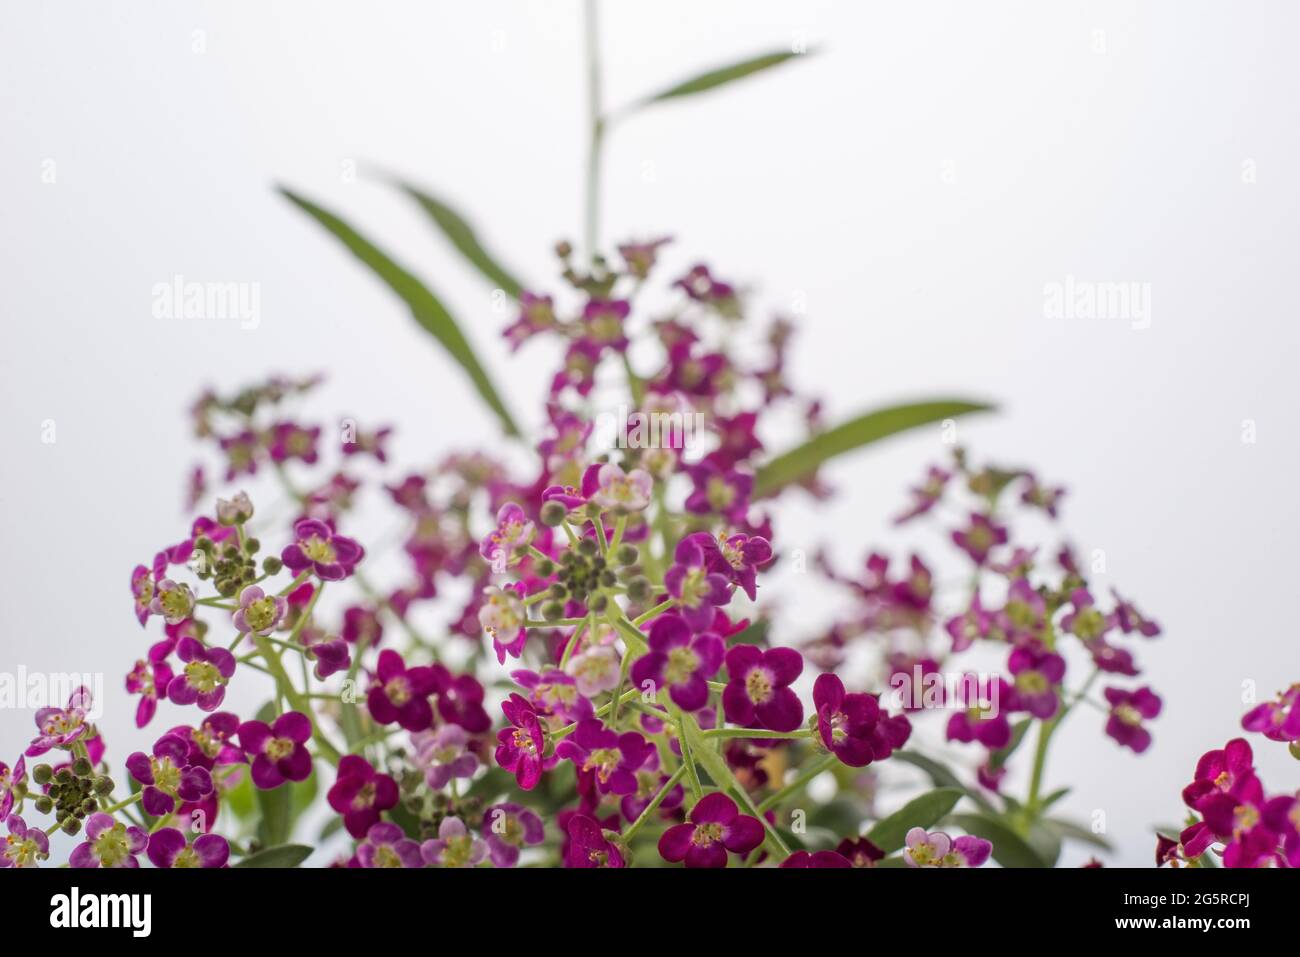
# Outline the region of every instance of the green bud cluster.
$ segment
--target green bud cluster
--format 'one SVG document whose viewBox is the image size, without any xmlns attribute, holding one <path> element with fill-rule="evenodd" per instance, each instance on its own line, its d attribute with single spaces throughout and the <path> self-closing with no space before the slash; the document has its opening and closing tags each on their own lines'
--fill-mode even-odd
<svg viewBox="0 0 1300 957">
<path fill-rule="evenodd" d="M 32 779 L 37 785 L 47 788 L 46 792 L 38 796 L 34 802 L 37 812 L 44 814 L 54 814 L 56 821 L 65 833 L 75 836 L 80 830 L 82 821 L 99 808 L 97 798 L 112 793 L 115 784 L 107 775 L 96 774 L 90 762 L 84 758 L 78 758 L 70 766 L 64 766 L 56 771 L 48 764 L 37 765 L 32 772 Z"/>
</svg>

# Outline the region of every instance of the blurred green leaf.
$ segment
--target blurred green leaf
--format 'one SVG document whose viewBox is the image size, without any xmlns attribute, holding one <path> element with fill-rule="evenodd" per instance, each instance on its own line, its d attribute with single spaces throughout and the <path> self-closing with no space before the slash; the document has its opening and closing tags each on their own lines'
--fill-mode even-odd
<svg viewBox="0 0 1300 957">
<path fill-rule="evenodd" d="M 992 805 L 978 790 L 966 787 L 951 770 L 936 760 L 911 750 L 895 751 L 892 758 L 912 765 L 925 772 L 934 786 L 959 789 L 983 810 L 990 813 L 994 810 Z"/>
<path fill-rule="evenodd" d="M 503 290 L 513 298 L 517 299 L 523 287 L 519 281 L 485 250 L 469 223 L 458 213 L 436 197 L 405 182 L 395 181 L 397 186 L 417 202 L 429 216 L 457 250 L 493 285 Z"/>
<path fill-rule="evenodd" d="M 308 846 L 291 844 L 284 844 L 273 847 L 269 847 L 250 855 L 232 866 L 236 868 L 295 868 L 308 858 L 314 849 Z"/>
<path fill-rule="evenodd" d="M 783 64 L 795 57 L 803 55 L 790 51 L 775 51 L 744 60 L 727 66 L 710 70 L 643 99 L 634 105 L 634 109 L 669 100 L 702 93 Z"/>
<path fill-rule="evenodd" d="M 270 847 L 282 844 L 288 839 L 293 819 L 292 806 L 293 793 L 291 785 L 286 783 L 272 789 L 258 789 L 255 794 L 261 815 L 257 830 L 258 839 L 263 846 Z"/>
<path fill-rule="evenodd" d="M 988 815 L 959 813 L 950 816 L 949 820 L 970 834 L 992 842 L 992 857 L 1006 868 L 1040 868 L 1050 866 L 1034 848 L 1007 825 L 1001 821 Z"/>
<path fill-rule="evenodd" d="M 1112 850 L 1112 845 L 1103 837 L 1095 833 L 1088 827 L 1066 819 L 1058 818 L 1049 818 L 1042 821 L 1043 825 L 1064 840 L 1071 840 L 1081 842 L 1105 850 Z"/>
<path fill-rule="evenodd" d="M 908 831 L 914 827 L 929 828 L 947 815 L 965 793 L 958 788 L 939 788 L 923 794 L 905 804 L 901 809 L 877 822 L 865 836 L 887 854 L 902 848 Z"/>
<path fill-rule="evenodd" d="M 436 339 L 467 373 L 479 393 L 497 415 L 508 435 L 519 436 L 519 430 L 504 403 L 456 322 L 440 300 L 418 279 L 343 220 L 309 200 L 284 187 L 279 187 L 281 194 L 321 224 L 404 300 L 418 323 Z"/>
<path fill-rule="evenodd" d="M 800 446 L 773 459 L 757 472 L 754 493 L 756 497 L 768 495 L 789 484 L 806 478 L 827 460 L 895 434 L 927 424 L 971 413 L 993 410 L 991 405 L 960 400 L 934 400 L 884 408 L 867 413 L 818 434 Z"/>
</svg>

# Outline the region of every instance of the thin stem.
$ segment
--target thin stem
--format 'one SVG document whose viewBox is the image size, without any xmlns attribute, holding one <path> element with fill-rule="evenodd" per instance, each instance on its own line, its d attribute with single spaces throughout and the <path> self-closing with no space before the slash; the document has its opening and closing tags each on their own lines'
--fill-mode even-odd
<svg viewBox="0 0 1300 957">
<path fill-rule="evenodd" d="M 585 54 L 587 70 L 587 80 L 589 132 L 589 147 L 586 176 L 585 213 L 585 249 L 590 260 L 594 261 L 598 252 L 599 235 L 601 160 L 605 123 L 602 113 L 598 10 L 597 0 L 584 0 Z"/>
<path fill-rule="evenodd" d="M 676 770 L 624 834 L 623 838 L 625 842 L 629 843 L 638 830 L 654 813 L 671 792 L 680 782 L 687 771 L 687 765 L 684 764 Z"/>
<path fill-rule="evenodd" d="M 790 797 L 804 789 L 809 782 L 833 766 L 838 759 L 834 754 L 827 754 L 811 765 L 801 773 L 789 784 L 774 793 L 757 805 L 759 811 L 764 812 L 778 805 Z"/>
</svg>

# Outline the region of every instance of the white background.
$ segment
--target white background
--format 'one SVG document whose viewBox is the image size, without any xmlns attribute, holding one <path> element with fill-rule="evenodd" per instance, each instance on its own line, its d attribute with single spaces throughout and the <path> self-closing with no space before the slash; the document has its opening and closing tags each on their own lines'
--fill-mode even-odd
<svg viewBox="0 0 1300 957">
<path fill-rule="evenodd" d="M 1295 469 L 1297 165 L 1295 7 L 1283 3 L 606 3 L 602 33 L 609 103 L 619 104 L 710 66 L 807 39 L 821 53 L 723 92 L 649 111 L 614 131 L 608 148 L 605 236 L 676 235 L 670 270 L 704 257 L 774 312 L 807 301 L 791 374 L 825 396 L 832 418 L 893 399 L 945 394 L 996 399 L 1001 414 L 962 424 L 963 443 L 1070 485 L 1064 525 L 1082 547 L 1104 549 L 1112 581 L 1164 624 L 1165 637 L 1135 649 L 1166 705 L 1147 756 L 1121 752 L 1101 732 L 1102 715 L 1081 711 L 1062 732 L 1047 784 L 1076 786 L 1064 806 L 1078 818 L 1104 809 L 1118 864 L 1148 865 L 1152 823 L 1174 820 L 1197 755 L 1237 734 L 1244 681 L 1266 696 L 1300 677 L 1294 625 Z M 464 381 L 382 287 L 272 191 L 289 183 L 350 218 L 421 273 L 449 302 L 524 420 L 536 425 L 553 355 L 544 348 L 509 360 L 486 290 L 408 203 L 374 181 L 341 176 L 348 161 L 396 169 L 450 198 L 517 272 L 551 288 L 553 240 L 579 236 L 585 138 L 580 21 L 575 3 L 8 3 L 0 43 L 0 231 L 5 544 L 0 585 L 4 669 L 104 672 L 108 699 L 103 728 L 117 762 L 181 717 L 170 704 L 150 730 L 135 731 L 120 678 L 148 641 L 130 614 L 129 569 L 183 535 L 179 482 L 196 455 L 184 410 L 203 384 L 228 389 L 274 371 L 330 374 L 313 413 L 396 423 L 400 462 L 417 464 L 498 434 Z M 909 482 L 943 451 L 933 431 L 843 461 L 826 474 L 842 493 L 831 505 L 785 512 L 785 548 L 829 543 L 847 565 L 873 544 L 907 545 L 887 524 Z M 261 283 L 262 325 L 154 319 L 150 289 L 179 273 L 193 280 Z M 1151 283 L 1153 324 L 1043 319 L 1043 285 L 1066 278 Z M 783 640 L 809 637 L 834 611 L 806 598 L 782 616 Z M 1258 760 L 1272 791 L 1295 786 L 1297 763 L 1257 737 Z M 0 758 L 11 763 L 30 732 L 30 711 L 0 711 Z M 1256 422 L 1258 442 L 1242 443 L 1244 419 Z M 53 419 L 58 441 L 41 443 L 42 422 Z"/>
</svg>

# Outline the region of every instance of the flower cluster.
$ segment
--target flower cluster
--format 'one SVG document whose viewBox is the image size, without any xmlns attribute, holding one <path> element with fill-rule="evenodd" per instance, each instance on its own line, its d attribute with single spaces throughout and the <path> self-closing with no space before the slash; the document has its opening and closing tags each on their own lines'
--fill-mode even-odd
<svg viewBox="0 0 1300 957">
<path fill-rule="evenodd" d="M 275 478 L 269 506 L 234 487 L 190 522 L 186 536 L 131 572 L 132 611 L 151 636 L 125 679 L 140 729 L 169 716 L 151 744 L 124 759 L 131 792 L 118 794 L 84 695 L 37 715 L 38 733 L 25 757 L 63 752 L 64 766 L 0 765 L 0 811 L 10 831 L 0 864 L 25 867 L 47 860 L 54 829 L 85 836 L 67 861 L 73 866 L 219 867 L 263 853 L 304 854 L 311 848 L 283 847 L 316 791 L 335 814 L 313 843 L 346 867 L 509 867 L 533 861 L 575 866 L 979 867 L 1000 851 L 980 834 L 989 817 L 1031 839 L 1052 825 L 1038 767 L 1027 801 L 992 803 L 1011 752 L 1034 726 L 1043 744 L 1101 676 L 1137 676 L 1126 640 L 1160 633 L 1130 602 L 1113 595 L 1103 610 L 1068 548 L 1048 563 L 1012 533 L 1005 498 L 1055 519 L 1062 493 L 1024 472 L 972 468 L 963 455 L 927 474 L 900 522 L 943 515 L 960 480 L 977 503 L 949 532 L 972 582 L 952 607 L 919 556 L 896 573 L 883 555 L 872 553 L 860 578 L 823 570 L 853 593 L 859 609 L 814 641 L 789 634 L 761 606 L 772 572 L 788 560 L 776 529 L 777 505 L 792 490 L 828 495 L 813 460 L 796 475 L 767 473 L 769 423 L 792 412 L 816 432 L 822 410 L 785 380 L 791 325 L 779 319 L 748 343 L 745 295 L 701 264 L 662 284 L 668 305 L 651 314 L 639 298 L 656 277 L 667 239 L 621 245 L 618 259 L 581 267 L 561 245 L 564 292 L 525 291 L 505 336 L 514 349 L 550 340 L 562 358 L 549 382 L 544 425 L 522 475 L 484 454 L 453 455 L 432 468 L 393 472 L 389 428 L 298 421 L 288 407 L 317 381 L 274 379 L 224 398 L 208 391 L 193 408 L 195 431 L 217 457 L 218 484 Z M 1161 701 L 1148 687 L 1104 687 L 1107 733 L 1135 753 L 1146 750 Z M 914 748 L 913 729 L 932 710 L 947 711 L 946 738 L 984 749 L 976 783 L 954 792 L 955 773 Z M 967 682 L 930 700 L 899 694 L 899 675 L 920 687 L 973 645 L 998 649 L 1006 665 L 986 689 Z M 902 763 L 931 769 L 938 790 L 887 815 L 874 806 L 875 776 Z M 389 506 L 398 516 L 397 555 L 354 537 L 363 496 Z M 264 706 L 243 714 L 231 709 L 231 685 L 266 687 Z M 1259 731 L 1293 736 L 1294 709 L 1252 716 Z M 261 818 L 256 792 L 286 794 L 289 822 Z M 881 650 L 878 674 L 846 667 L 850 644 Z M 628 388 L 616 411 L 598 404 L 612 373 Z M 191 473 L 192 510 L 209 502 L 206 466 Z M 830 782 L 838 801 L 813 800 L 810 785 Z M 958 796 L 977 813 L 948 819 Z M 1081 656 L 1091 676 L 1067 688 Z M 54 815 L 49 829 L 28 823 L 31 812 Z"/>
</svg>

